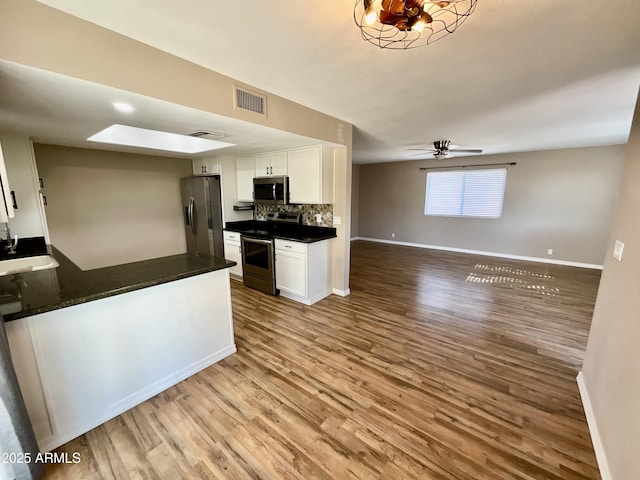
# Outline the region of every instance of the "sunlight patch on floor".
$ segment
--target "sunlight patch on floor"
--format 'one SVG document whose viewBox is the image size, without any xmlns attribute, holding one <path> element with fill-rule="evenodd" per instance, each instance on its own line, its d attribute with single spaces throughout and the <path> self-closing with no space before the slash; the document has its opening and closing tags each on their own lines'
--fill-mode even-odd
<svg viewBox="0 0 640 480">
<path fill-rule="evenodd" d="M 560 289 L 549 284 L 556 278 L 554 276 L 546 274 L 532 272 L 525 269 L 516 268 L 505 266 L 492 266 L 478 263 L 473 269 L 482 273 L 470 272 L 465 281 L 468 283 L 487 284 L 504 285 L 514 289 L 524 289 L 545 296 L 556 296 L 560 294 Z M 529 279 L 535 279 L 533 282 Z"/>
</svg>

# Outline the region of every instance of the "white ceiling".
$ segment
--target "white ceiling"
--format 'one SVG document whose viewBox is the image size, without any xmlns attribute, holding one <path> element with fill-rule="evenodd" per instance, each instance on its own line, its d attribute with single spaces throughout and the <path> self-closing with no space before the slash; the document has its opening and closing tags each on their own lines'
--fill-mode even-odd
<svg viewBox="0 0 640 480">
<path fill-rule="evenodd" d="M 39 0 L 44 3 L 272 93 L 352 123 L 355 128 L 353 157 L 356 164 L 411 159 L 409 147 L 428 146 L 435 140 L 446 139 L 464 147 L 483 148 L 486 154 L 626 143 L 640 79 L 640 2 L 633 0 L 611 0 L 607 2 L 479 0 L 477 10 L 457 32 L 432 45 L 406 51 L 385 51 L 363 41 L 353 21 L 353 0 L 317 0 L 313 2 L 282 0 L 247 0 L 240 2 L 203 0 Z M 43 125 L 34 136 L 46 134 L 48 143 L 64 137 L 65 124 L 75 115 L 90 117 L 97 124 L 114 114 L 106 108 L 96 111 L 93 104 L 103 86 L 86 87 L 82 104 L 61 112 L 31 98 L 48 78 L 33 79 L 27 68 L 4 64 L 0 66 L 0 90 L 24 88 L 22 96 L 0 96 L 3 113 L 11 106 L 12 122 L 19 122 L 26 109 L 32 128 L 57 116 L 60 131 Z M 208 114 L 148 99 L 151 115 L 136 120 L 138 126 L 168 129 L 201 128 Z M 258 148 L 257 142 L 270 142 L 266 147 L 308 144 L 310 140 L 272 131 L 259 131 L 255 136 L 242 129 L 260 128 L 217 118 L 236 135 L 241 150 Z M 80 85 L 64 85 L 70 79 L 60 78 L 50 97 L 66 96 Z M 173 125 L 177 116 L 161 115 L 179 108 L 192 123 Z M 33 91 L 13 81 L 11 76 L 33 83 Z"/>
</svg>

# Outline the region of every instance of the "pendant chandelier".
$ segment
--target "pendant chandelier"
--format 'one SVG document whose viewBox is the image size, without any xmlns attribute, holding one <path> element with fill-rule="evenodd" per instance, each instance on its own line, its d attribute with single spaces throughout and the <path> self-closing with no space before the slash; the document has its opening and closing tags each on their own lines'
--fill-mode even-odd
<svg viewBox="0 0 640 480">
<path fill-rule="evenodd" d="M 354 19 L 361 32 L 363 39 L 381 48 L 398 49 L 408 49 L 430 44 L 455 31 L 473 12 L 476 6 L 477 0 L 356 0 L 354 10 Z"/>
</svg>

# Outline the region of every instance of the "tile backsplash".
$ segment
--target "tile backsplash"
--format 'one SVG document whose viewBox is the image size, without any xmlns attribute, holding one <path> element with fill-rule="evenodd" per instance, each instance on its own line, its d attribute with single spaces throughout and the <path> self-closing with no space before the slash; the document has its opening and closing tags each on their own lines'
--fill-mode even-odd
<svg viewBox="0 0 640 480">
<path fill-rule="evenodd" d="M 302 213 L 302 223 L 306 225 L 318 226 L 333 227 L 333 204 L 293 204 L 291 205 L 280 205 L 276 206 L 266 205 L 255 205 L 254 220 L 266 220 L 267 213 L 274 212 Z M 322 221 L 318 222 L 316 218 L 317 213 L 321 215 Z"/>
</svg>

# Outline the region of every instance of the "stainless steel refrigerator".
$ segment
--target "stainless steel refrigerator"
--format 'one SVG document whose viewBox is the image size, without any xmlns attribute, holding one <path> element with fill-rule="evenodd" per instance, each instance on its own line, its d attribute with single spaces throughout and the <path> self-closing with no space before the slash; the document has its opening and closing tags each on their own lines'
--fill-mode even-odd
<svg viewBox="0 0 640 480">
<path fill-rule="evenodd" d="M 181 179 L 181 190 L 187 247 L 188 252 L 224 258 L 222 213 L 220 176 L 199 176 Z"/>
</svg>

